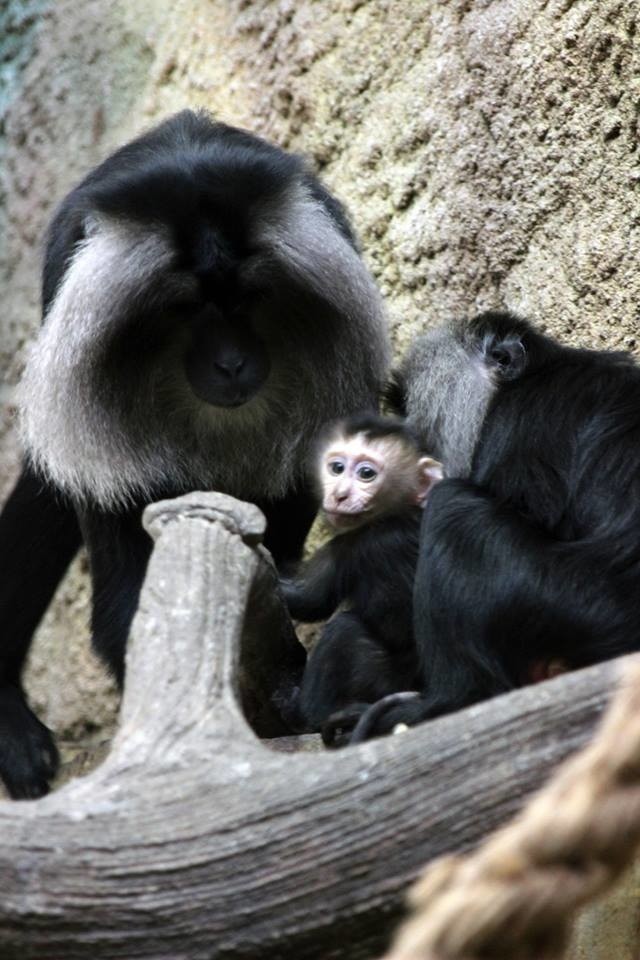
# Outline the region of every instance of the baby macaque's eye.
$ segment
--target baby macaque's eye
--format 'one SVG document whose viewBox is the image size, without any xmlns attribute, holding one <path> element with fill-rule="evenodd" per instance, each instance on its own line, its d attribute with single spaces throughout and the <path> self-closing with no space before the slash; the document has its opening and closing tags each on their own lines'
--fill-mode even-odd
<svg viewBox="0 0 640 960">
<path fill-rule="evenodd" d="M 356 471 L 356 475 L 358 479 L 364 482 L 370 482 L 378 476 L 377 470 L 368 464 L 363 464 L 358 467 Z"/>
<path fill-rule="evenodd" d="M 343 462 L 339 460 L 333 460 L 328 462 L 328 469 L 331 474 L 336 476 L 341 474 L 344 472 L 345 466 Z"/>
</svg>

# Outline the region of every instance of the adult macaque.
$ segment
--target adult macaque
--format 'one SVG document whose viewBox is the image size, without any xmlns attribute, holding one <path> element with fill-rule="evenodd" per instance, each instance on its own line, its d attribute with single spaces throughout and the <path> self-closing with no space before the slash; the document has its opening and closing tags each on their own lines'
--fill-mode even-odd
<svg viewBox="0 0 640 960">
<path fill-rule="evenodd" d="M 319 448 L 316 477 L 322 494 L 322 512 L 337 534 L 305 564 L 294 579 L 282 581 L 283 590 L 292 618 L 310 622 L 328 618 L 340 604 L 344 606 L 325 626 L 307 664 L 295 704 L 297 724 L 303 729 L 322 730 L 325 743 L 339 743 L 368 705 L 384 695 L 418 684 L 419 669 L 412 629 L 412 598 L 422 508 L 432 487 L 442 476 L 440 464 L 423 453 L 410 430 L 398 421 L 366 415 L 353 417 L 335 425 Z"/>
<path fill-rule="evenodd" d="M 394 395 L 411 428 L 444 464 L 445 477 L 430 497 L 423 516 L 414 600 L 414 629 L 421 665 L 420 697 L 397 702 L 392 695 L 365 713 L 353 734 L 354 741 L 452 711 L 567 668 L 580 667 L 640 649 L 640 369 L 629 355 L 572 348 L 558 343 L 515 315 L 492 312 L 433 331 L 414 343 L 398 372 Z"/>
<path fill-rule="evenodd" d="M 22 430 L 27 453 L 22 475 L 0 518 L 0 549 L 4 564 L 0 596 L 0 774 L 13 797 L 37 797 L 46 792 L 58 762 L 53 738 L 28 707 L 21 685 L 21 672 L 32 634 L 68 564 L 83 539 L 89 553 L 93 590 L 93 645 L 122 684 L 125 644 L 152 545 L 139 519 L 147 503 L 198 489 L 218 490 L 258 504 L 267 516 L 266 544 L 278 562 L 297 559 L 316 510 L 315 496 L 304 478 L 310 445 L 325 421 L 376 404 L 388 357 L 387 335 L 379 295 L 361 259 L 344 210 L 298 158 L 246 132 L 214 121 L 205 114 L 184 111 L 117 151 L 94 170 L 64 199 L 49 228 L 43 275 L 43 324 L 29 357 L 20 392 Z M 290 667 L 299 682 L 305 652 L 292 649 Z"/>
</svg>

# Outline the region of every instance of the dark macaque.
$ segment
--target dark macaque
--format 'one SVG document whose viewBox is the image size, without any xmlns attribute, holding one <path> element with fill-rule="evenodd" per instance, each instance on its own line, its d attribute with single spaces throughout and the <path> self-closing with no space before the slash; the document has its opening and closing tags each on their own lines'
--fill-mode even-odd
<svg viewBox="0 0 640 960">
<path fill-rule="evenodd" d="M 414 601 L 414 629 L 422 666 L 421 697 L 396 702 L 392 696 L 369 709 L 354 732 L 353 742 L 449 712 L 519 686 L 640 649 L 640 369 L 629 355 L 566 347 L 539 332 L 530 323 L 506 313 L 485 313 L 470 321 L 454 323 L 416 341 L 398 372 L 394 394 L 411 427 L 444 464 L 445 477 L 430 497 L 423 516 Z"/>
<path fill-rule="evenodd" d="M 382 696 L 418 684 L 419 672 L 412 627 L 412 598 L 422 508 L 433 485 L 443 476 L 438 462 L 424 455 L 410 431 L 401 422 L 372 416 L 356 416 L 335 425 L 319 449 L 317 461 L 318 484 L 322 492 L 322 511 L 337 534 L 304 565 L 295 579 L 282 581 L 283 590 L 292 618 L 308 622 L 326 619 L 342 604 L 342 609 L 326 624 L 308 662 L 295 704 L 299 728 L 322 731 L 326 743 L 339 744 L 367 706 Z"/>
<path fill-rule="evenodd" d="M 92 641 L 119 682 L 123 682 L 125 644 L 152 545 L 139 520 L 147 503 L 198 489 L 218 490 L 259 504 L 268 520 L 266 543 L 278 563 L 297 559 L 316 510 L 315 495 L 304 479 L 308 452 L 326 420 L 375 406 L 387 369 L 387 336 L 379 295 L 360 258 L 344 209 L 308 170 L 302 160 L 246 132 L 215 122 L 203 113 L 184 111 L 117 151 L 94 170 L 64 199 L 48 231 L 43 278 L 43 324 L 27 363 L 19 398 L 26 455 L 23 473 L 0 518 L 0 548 L 4 560 L 0 607 L 0 774 L 13 797 L 36 797 L 45 793 L 58 761 L 52 736 L 29 709 L 21 685 L 22 666 L 34 630 L 82 539 L 88 548 L 93 586 Z M 289 668 L 299 681 L 305 654 L 292 649 Z"/>
</svg>

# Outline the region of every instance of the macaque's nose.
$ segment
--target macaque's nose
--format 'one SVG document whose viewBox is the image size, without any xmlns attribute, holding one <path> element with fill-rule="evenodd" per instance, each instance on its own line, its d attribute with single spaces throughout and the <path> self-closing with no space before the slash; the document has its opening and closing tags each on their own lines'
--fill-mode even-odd
<svg viewBox="0 0 640 960">
<path fill-rule="evenodd" d="M 218 371 L 224 374 L 230 381 L 234 381 L 239 378 L 245 365 L 246 360 L 244 356 L 232 355 L 220 357 L 214 361 L 214 365 Z"/>
<path fill-rule="evenodd" d="M 334 495 L 334 499 L 336 503 L 341 503 L 348 499 L 350 494 L 350 483 L 343 483 L 345 484 L 340 484 L 335 488 Z"/>
</svg>

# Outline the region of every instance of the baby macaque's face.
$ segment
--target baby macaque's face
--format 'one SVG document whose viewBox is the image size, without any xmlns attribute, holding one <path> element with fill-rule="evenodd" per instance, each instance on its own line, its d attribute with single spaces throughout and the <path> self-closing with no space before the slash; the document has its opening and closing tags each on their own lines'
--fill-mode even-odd
<svg viewBox="0 0 640 960">
<path fill-rule="evenodd" d="M 330 524 L 338 530 L 352 529 L 386 514 L 411 507 L 423 505 L 430 489 L 442 476 L 442 467 L 437 461 L 423 456 L 408 442 L 394 434 L 373 440 L 362 433 L 348 435 L 340 431 L 331 437 L 321 454 L 319 472 L 322 495 L 322 509 Z"/>
</svg>

